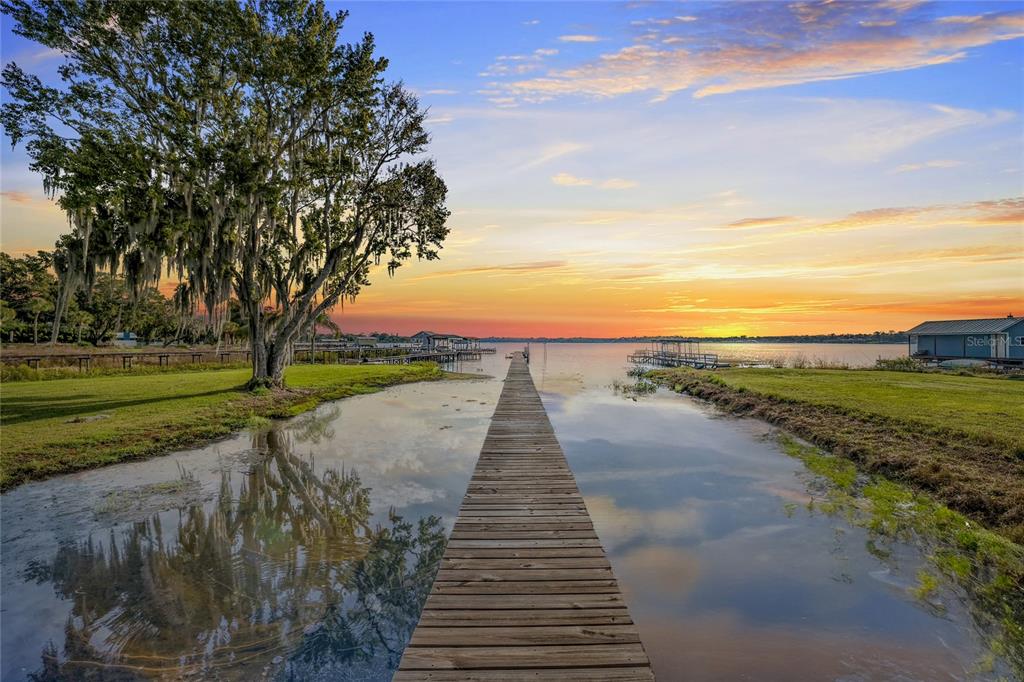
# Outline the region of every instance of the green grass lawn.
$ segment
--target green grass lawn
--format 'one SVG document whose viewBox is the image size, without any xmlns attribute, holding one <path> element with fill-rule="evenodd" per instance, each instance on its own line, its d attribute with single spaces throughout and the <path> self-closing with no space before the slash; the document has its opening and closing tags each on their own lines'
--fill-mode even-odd
<svg viewBox="0 0 1024 682">
<path fill-rule="evenodd" d="M 433 364 L 406 365 L 300 365 L 289 368 L 285 376 L 289 391 L 249 393 L 242 389 L 250 374 L 248 369 L 189 371 L 133 376 L 111 376 L 2 383 L 0 387 L 0 485 L 4 489 L 24 481 L 158 453 L 223 436 L 243 426 L 254 417 L 285 417 L 311 408 L 320 402 L 373 391 L 392 384 L 441 378 L 444 374 Z"/>
<path fill-rule="evenodd" d="M 714 372 L 726 385 L 783 399 L 874 414 L 944 430 L 960 431 L 980 438 L 1004 443 L 1017 452 L 1024 452 L 1024 382 L 1005 379 L 932 373 L 919 373 L 866 370 L 835 370 L 732 368 Z"/>
</svg>

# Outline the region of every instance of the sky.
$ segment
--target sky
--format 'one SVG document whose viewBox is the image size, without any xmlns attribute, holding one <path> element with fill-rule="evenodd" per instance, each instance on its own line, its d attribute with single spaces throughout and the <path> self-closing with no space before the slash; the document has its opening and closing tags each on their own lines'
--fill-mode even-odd
<svg viewBox="0 0 1024 682">
<path fill-rule="evenodd" d="M 774 335 L 907 329 L 923 320 L 1024 315 L 1024 3 L 884 2 L 346 3 L 348 40 L 373 32 L 391 78 L 404 81 L 429 109 L 430 151 L 448 185 L 451 232 L 437 262 L 410 262 L 390 277 L 380 270 L 358 299 L 333 313 L 344 331 L 413 333 L 421 329 L 483 336 Z M 50 248 L 68 221 L 46 198 L 21 149 L 4 140 L 0 162 L 0 246 L 11 254 Z M 14 35 L 4 16 L 0 56 L 53 80 L 61 57 Z"/>
</svg>

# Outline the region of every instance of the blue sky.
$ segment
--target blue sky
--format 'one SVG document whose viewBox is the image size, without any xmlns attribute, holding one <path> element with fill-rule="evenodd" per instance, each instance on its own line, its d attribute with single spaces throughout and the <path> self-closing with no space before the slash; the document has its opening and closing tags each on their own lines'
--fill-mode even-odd
<svg viewBox="0 0 1024 682">
<path fill-rule="evenodd" d="M 590 334 L 866 330 L 908 327 L 922 317 L 970 317 L 1024 310 L 1024 254 L 1021 115 L 1024 103 L 1024 3 L 934 3 L 893 0 L 875 3 L 351 3 L 346 28 L 351 39 L 372 31 L 392 77 L 402 79 L 431 108 L 432 153 L 449 185 L 453 232 L 439 262 L 403 267 L 393 279 L 383 277 L 339 318 L 352 330 L 447 325 L 478 333 Z M 4 249 L 47 248 L 67 222 L 41 198 L 40 182 L 27 171 L 22 152 L 5 147 L 2 168 Z M 2 57 L 51 77 L 60 59 L 12 35 L 4 21 Z"/>
</svg>

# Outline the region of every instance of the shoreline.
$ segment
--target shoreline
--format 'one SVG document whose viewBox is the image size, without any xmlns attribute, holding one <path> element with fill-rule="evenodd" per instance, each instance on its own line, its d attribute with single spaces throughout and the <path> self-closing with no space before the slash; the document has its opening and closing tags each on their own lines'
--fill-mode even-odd
<svg viewBox="0 0 1024 682">
<path fill-rule="evenodd" d="M 123 374 L 38 381 L 4 382 L 0 423 L 3 427 L 3 442 L 0 454 L 0 492 L 7 492 L 21 484 L 117 463 L 157 457 L 179 449 L 202 446 L 246 428 L 308 412 L 323 403 L 376 392 L 394 385 L 424 381 L 461 380 L 478 377 L 445 372 L 432 362 L 406 365 L 296 365 L 288 369 L 286 390 L 248 392 L 243 389 L 247 369 L 220 369 L 128 375 Z"/>
<path fill-rule="evenodd" d="M 760 419 L 781 429 L 776 438 L 784 453 L 802 462 L 809 476 L 819 481 L 807 509 L 838 517 L 870 531 L 874 550 L 885 553 L 875 542 L 909 541 L 919 546 L 927 560 L 909 593 L 923 606 L 938 613 L 945 609 L 936 591 L 942 582 L 957 586 L 968 598 L 974 620 L 992 636 L 987 657 L 978 662 L 978 671 L 991 670 L 997 657 L 1005 657 L 1015 672 L 1024 672 L 1024 595 L 1019 588 L 1024 581 L 1024 455 L 1007 443 L 951 430 L 945 431 L 835 405 L 812 404 L 806 395 L 775 395 L 730 384 L 728 370 L 715 373 L 678 369 L 649 371 L 647 378 L 674 391 L 707 402 L 733 416 Z M 878 370 L 825 370 L 838 376 L 845 372 L 874 372 Z M 1002 381 L 997 379 L 970 377 L 974 381 Z M 803 370 L 780 370 L 793 375 Z"/>
<path fill-rule="evenodd" d="M 798 385 L 781 390 L 743 386 L 738 374 L 728 370 L 702 373 L 698 370 L 675 369 L 650 371 L 646 376 L 662 386 L 708 401 L 729 413 L 762 419 L 854 464 L 865 473 L 883 476 L 934 497 L 938 501 L 1017 544 L 1024 542 L 1024 454 L 1008 434 L 1005 440 L 964 429 L 938 426 L 896 418 L 882 413 L 811 398 Z M 772 370 L 788 379 L 826 381 L 830 375 L 840 381 L 844 374 L 874 372 L 878 370 L 788 370 Z M 970 381 L 1003 381 L 998 379 L 966 377 Z M 891 400 L 901 399 L 897 391 Z"/>
</svg>

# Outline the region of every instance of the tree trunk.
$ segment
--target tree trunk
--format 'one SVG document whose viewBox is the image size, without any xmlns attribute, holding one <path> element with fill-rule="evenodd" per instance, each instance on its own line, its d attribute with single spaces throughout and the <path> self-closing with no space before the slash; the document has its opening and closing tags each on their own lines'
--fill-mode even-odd
<svg viewBox="0 0 1024 682">
<path fill-rule="evenodd" d="M 59 334 L 60 329 L 61 317 L 55 313 L 51 336 L 50 344 L 51 346 L 56 344 L 58 340 Z"/>
<path fill-rule="evenodd" d="M 34 318 L 33 331 L 33 344 L 38 346 L 38 325 L 40 313 L 36 313 Z"/>
<path fill-rule="evenodd" d="M 259 388 L 284 388 L 283 374 L 286 361 L 287 344 L 280 344 L 266 341 L 263 319 L 258 315 L 252 315 L 249 323 L 252 353 L 252 376 L 247 386 L 251 390 Z"/>
<path fill-rule="evenodd" d="M 283 374 L 285 366 L 286 353 L 272 343 L 260 342 L 253 342 L 252 347 L 252 363 L 253 373 L 248 385 L 249 390 L 260 388 L 284 388 Z"/>
</svg>

